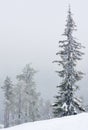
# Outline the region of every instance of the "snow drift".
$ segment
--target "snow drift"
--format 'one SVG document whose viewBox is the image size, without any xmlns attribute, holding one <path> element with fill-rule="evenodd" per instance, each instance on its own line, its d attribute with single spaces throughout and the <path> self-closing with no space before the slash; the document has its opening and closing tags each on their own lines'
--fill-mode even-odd
<svg viewBox="0 0 88 130">
<path fill-rule="evenodd" d="M 40 121 L 29 123 L 24 124 L 9 128 L 6 129 L 9 130 L 88 130 L 88 113 L 82 113 L 84 114 L 80 114 L 72 116 L 65 117 L 52 119 L 43 121 Z"/>
</svg>

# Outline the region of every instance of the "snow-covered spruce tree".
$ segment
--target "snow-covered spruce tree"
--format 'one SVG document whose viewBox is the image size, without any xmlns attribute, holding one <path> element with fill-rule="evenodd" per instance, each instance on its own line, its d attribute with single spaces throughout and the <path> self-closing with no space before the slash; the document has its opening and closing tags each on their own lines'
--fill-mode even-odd
<svg viewBox="0 0 88 130">
<path fill-rule="evenodd" d="M 63 78 L 63 79 L 60 85 L 56 87 L 59 89 L 58 94 L 56 97 L 55 95 L 56 101 L 53 105 L 53 112 L 55 117 L 59 117 L 64 116 L 76 114 L 81 111 L 85 111 L 84 110 L 82 107 L 79 99 L 75 97 L 75 92 L 78 88 L 78 87 L 75 83 L 80 80 L 83 76 L 83 73 L 79 71 L 76 70 L 76 67 L 77 61 L 81 60 L 81 56 L 85 53 L 83 53 L 79 50 L 82 48 L 81 43 L 76 42 L 75 38 L 73 37 L 73 33 L 76 29 L 75 30 L 76 26 L 73 20 L 71 10 L 69 6 L 69 9 L 68 14 L 66 27 L 63 35 L 66 36 L 66 40 L 60 41 L 59 42 L 59 47 L 62 48 L 61 51 L 57 52 L 56 55 L 59 55 L 61 60 L 53 61 L 55 62 L 62 66 L 62 70 L 60 71 L 56 71 L 61 78 Z"/>
<path fill-rule="evenodd" d="M 12 89 L 13 85 L 12 82 L 9 77 L 6 77 L 5 82 L 4 80 L 4 84 L 2 88 L 4 91 L 4 97 L 5 101 L 4 102 L 5 106 L 4 113 L 4 127 L 6 128 L 10 126 L 10 119 L 12 108 L 12 102 L 13 96 Z"/>
</svg>

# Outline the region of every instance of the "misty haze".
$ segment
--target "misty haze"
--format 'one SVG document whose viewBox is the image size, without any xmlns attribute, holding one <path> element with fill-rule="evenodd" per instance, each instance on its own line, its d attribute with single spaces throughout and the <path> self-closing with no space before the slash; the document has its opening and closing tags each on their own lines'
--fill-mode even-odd
<svg viewBox="0 0 88 130">
<path fill-rule="evenodd" d="M 38 120 L 42 120 L 54 118 L 53 113 L 53 108 L 55 100 L 54 96 L 57 96 L 58 90 L 56 86 L 61 85 L 62 81 L 65 77 L 63 73 L 61 78 L 55 71 L 60 71 L 63 67 L 59 67 L 57 63 L 52 63 L 57 60 L 60 61 L 60 57 L 55 54 L 61 50 L 58 42 L 65 40 L 65 37 L 61 34 L 63 34 L 66 27 L 66 23 L 69 23 L 70 12 L 71 10 L 71 16 L 77 26 L 77 30 L 73 32 L 77 42 L 82 44 L 81 45 L 85 47 L 79 50 L 84 53 L 81 58 L 81 60 L 76 61 L 76 69 L 84 73 L 83 78 L 79 80 L 76 84 L 80 88 L 76 91 L 76 95 L 80 98 L 80 102 L 82 101 L 83 108 L 79 107 L 83 112 L 88 110 L 88 89 L 87 85 L 88 79 L 88 66 L 87 68 L 88 60 L 88 18 L 86 14 L 88 11 L 88 0 L 61 0 L 63 1 L 57 0 L 43 0 L 45 1 L 37 0 L 31 0 L 33 1 L 27 0 L 2 0 L 0 3 L 0 124 L 4 124 L 4 127 L 7 127 L 16 125 L 21 124 L 25 122 L 29 122 Z M 10 117 L 4 119 L 6 114 L 9 115 L 7 109 L 11 109 Z M 64 108 L 66 108 L 68 104 L 63 104 Z M 6 123 L 6 120 L 11 120 L 11 122 Z M 66 55 L 68 50 L 65 49 L 66 53 L 64 52 Z M 67 26 L 67 30 L 71 27 Z M 66 61 L 65 56 L 64 58 L 64 62 Z M 71 113 L 70 116 L 75 114 Z M 9 91 L 7 89 L 9 85 Z M 32 86 L 29 89 L 28 86 Z M 55 117 L 61 117 L 60 115 Z M 74 50 L 75 47 L 71 49 Z M 65 31 L 65 35 L 67 35 Z M 5 106 L 7 104 L 7 108 Z M 74 31 L 74 24 L 73 29 Z M 69 39 L 71 38 L 66 37 Z M 69 6 L 70 3 L 70 8 Z M 13 109 L 14 106 L 14 111 Z M 65 116 L 66 112 L 64 115 Z"/>
</svg>

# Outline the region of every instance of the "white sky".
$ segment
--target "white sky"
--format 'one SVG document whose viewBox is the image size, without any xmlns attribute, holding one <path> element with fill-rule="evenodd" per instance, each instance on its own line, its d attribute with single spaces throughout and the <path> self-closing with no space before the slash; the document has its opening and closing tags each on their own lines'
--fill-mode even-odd
<svg viewBox="0 0 88 130">
<path fill-rule="evenodd" d="M 55 55 L 58 49 L 58 43 L 59 39 L 64 38 L 60 36 L 64 31 L 66 20 L 69 2 L 71 5 L 74 21 L 76 22 L 78 31 L 74 34 L 83 44 L 87 48 L 83 51 L 85 52 L 85 56 L 83 56 L 83 60 L 78 64 L 80 70 L 86 73 L 83 80 L 80 82 L 81 90 L 81 95 L 85 95 L 84 96 L 87 102 L 88 98 L 88 89 L 87 85 L 88 71 L 87 67 L 88 59 L 88 26 L 88 15 L 87 17 L 88 9 L 88 1 L 86 0 L 0 0 L 0 81 L 2 86 L 2 81 L 4 80 L 7 75 L 13 78 L 14 80 L 16 74 L 20 73 L 22 69 L 26 64 L 31 62 L 34 68 L 39 71 L 36 75 L 36 82 L 37 86 L 44 97 L 52 98 L 55 94 L 57 89 L 56 90 L 56 86 L 60 80 L 59 79 L 54 71 L 55 71 L 57 67 L 55 64 L 51 64 L 53 60 L 57 59 L 56 55 Z"/>
</svg>

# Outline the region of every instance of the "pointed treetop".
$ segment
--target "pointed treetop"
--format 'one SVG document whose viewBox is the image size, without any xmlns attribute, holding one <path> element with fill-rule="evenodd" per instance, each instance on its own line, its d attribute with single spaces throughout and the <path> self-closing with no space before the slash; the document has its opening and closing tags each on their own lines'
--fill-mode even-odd
<svg viewBox="0 0 88 130">
<path fill-rule="evenodd" d="M 68 13 L 71 14 L 71 7 L 69 3 L 69 8 Z"/>
<path fill-rule="evenodd" d="M 69 3 L 69 12 L 71 12 L 71 7 Z"/>
</svg>

